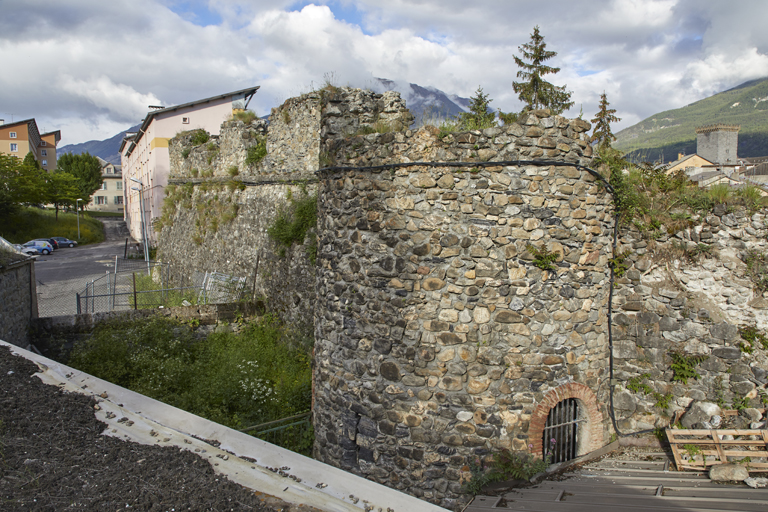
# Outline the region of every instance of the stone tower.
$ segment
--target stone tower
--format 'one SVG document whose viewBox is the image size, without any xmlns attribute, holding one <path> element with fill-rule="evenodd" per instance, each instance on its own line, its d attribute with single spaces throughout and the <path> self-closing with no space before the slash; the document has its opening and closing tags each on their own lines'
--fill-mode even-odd
<svg viewBox="0 0 768 512">
<path fill-rule="evenodd" d="M 737 161 L 738 139 L 739 125 L 712 124 L 700 127 L 696 129 L 697 139 L 697 154 L 702 157 L 716 164 L 735 164 Z"/>
</svg>

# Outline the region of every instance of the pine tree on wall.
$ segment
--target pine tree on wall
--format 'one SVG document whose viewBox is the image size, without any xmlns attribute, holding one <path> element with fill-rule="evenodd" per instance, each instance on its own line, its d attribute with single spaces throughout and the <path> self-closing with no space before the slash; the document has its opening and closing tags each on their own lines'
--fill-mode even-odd
<svg viewBox="0 0 768 512">
<path fill-rule="evenodd" d="M 546 66 L 544 62 L 557 55 L 555 51 L 547 51 L 543 36 L 538 32 L 540 27 L 536 26 L 529 42 L 518 47 L 523 57 L 514 56 L 515 61 L 520 70 L 517 75 L 522 81 L 513 83 L 514 92 L 518 93 L 519 99 L 528 105 L 531 109 L 548 108 L 555 114 L 560 114 L 574 104 L 570 99 L 572 92 L 564 90 L 566 86 L 556 86 L 543 79 L 544 75 L 558 73 L 561 68 Z"/>
<path fill-rule="evenodd" d="M 488 94 L 484 94 L 482 87 L 479 86 L 474 96 L 470 97 L 469 112 L 459 114 L 459 121 L 462 128 L 466 130 L 480 130 L 492 127 L 496 125 L 495 120 L 495 113 L 488 110 L 491 100 Z"/>
<path fill-rule="evenodd" d="M 599 152 L 603 153 L 611 147 L 611 143 L 617 139 L 613 134 L 610 127 L 610 123 L 622 120 L 615 116 L 616 110 L 607 108 L 610 106 L 605 92 L 602 92 L 601 98 L 599 106 L 600 110 L 591 121 L 594 125 L 593 133 L 591 138 L 591 142 L 597 142 Z"/>
</svg>

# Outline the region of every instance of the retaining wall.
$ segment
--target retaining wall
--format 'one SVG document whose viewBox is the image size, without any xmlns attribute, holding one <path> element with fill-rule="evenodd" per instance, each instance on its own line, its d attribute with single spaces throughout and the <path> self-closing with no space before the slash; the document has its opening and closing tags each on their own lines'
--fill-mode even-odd
<svg viewBox="0 0 768 512">
<path fill-rule="evenodd" d="M 32 319 L 36 318 L 38 313 L 36 287 L 34 268 L 34 260 L 25 256 L 19 256 L 23 260 L 8 263 L 0 267 L 0 324 L 0 339 L 22 347 L 27 347 L 29 343 L 29 326 Z"/>
</svg>

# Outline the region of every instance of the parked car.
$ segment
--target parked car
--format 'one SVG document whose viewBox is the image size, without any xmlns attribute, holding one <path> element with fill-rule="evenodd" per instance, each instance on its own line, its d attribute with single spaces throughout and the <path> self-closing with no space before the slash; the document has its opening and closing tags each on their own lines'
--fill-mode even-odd
<svg viewBox="0 0 768 512">
<path fill-rule="evenodd" d="M 52 245 L 48 241 L 35 240 L 31 240 L 22 245 L 25 247 L 33 247 L 38 248 L 39 252 L 44 255 L 51 254 L 54 250 Z"/>
<path fill-rule="evenodd" d="M 23 246 L 20 244 L 14 244 L 14 248 L 18 251 L 31 256 L 36 256 L 40 254 L 40 251 L 35 247 L 27 247 Z"/>
<path fill-rule="evenodd" d="M 52 237 L 52 239 L 56 241 L 60 247 L 63 246 L 72 248 L 76 246 L 77 242 L 66 238 L 64 237 Z"/>
<path fill-rule="evenodd" d="M 59 244 L 58 243 L 55 239 L 51 238 L 40 238 L 38 239 L 34 239 L 40 241 L 45 241 L 51 244 L 54 250 L 58 249 L 59 248 Z"/>
</svg>

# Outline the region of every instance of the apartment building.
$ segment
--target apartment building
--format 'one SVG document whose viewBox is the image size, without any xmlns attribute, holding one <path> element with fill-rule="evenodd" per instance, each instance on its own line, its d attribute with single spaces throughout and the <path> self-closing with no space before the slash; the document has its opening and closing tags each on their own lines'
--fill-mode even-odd
<svg viewBox="0 0 768 512">
<path fill-rule="evenodd" d="M 60 130 L 40 134 L 35 118 L 10 123 L 6 123 L 0 118 L 0 152 L 24 159 L 30 151 L 40 164 L 42 168 L 49 172 L 55 170 L 57 160 L 56 147 L 61 138 Z"/>
<path fill-rule="evenodd" d="M 94 192 L 86 209 L 93 211 L 124 212 L 125 194 L 125 190 L 123 184 L 121 166 L 112 163 L 97 157 L 102 166 L 102 185 L 100 189 Z"/>
<path fill-rule="evenodd" d="M 232 115 L 234 111 L 247 109 L 249 102 L 260 87 L 256 86 L 170 107 L 152 107 L 143 121 L 138 132 L 127 134 L 120 145 L 123 185 L 125 193 L 125 218 L 132 236 L 137 240 L 142 239 L 141 212 L 145 215 L 146 233 L 151 245 L 156 245 L 156 234 L 152 228 L 153 221 L 161 215 L 164 196 L 164 189 L 168 182 L 170 167 L 168 141 L 181 131 L 203 129 L 212 135 L 219 136 L 221 124 Z"/>
</svg>

